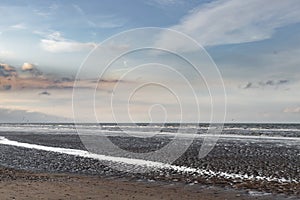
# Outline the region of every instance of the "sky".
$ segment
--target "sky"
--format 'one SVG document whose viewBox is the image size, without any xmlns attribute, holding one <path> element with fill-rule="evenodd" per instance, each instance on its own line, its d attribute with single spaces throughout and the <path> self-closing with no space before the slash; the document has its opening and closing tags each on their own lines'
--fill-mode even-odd
<svg viewBox="0 0 300 200">
<path fill-rule="evenodd" d="M 176 122 L 207 122 L 212 121 L 239 122 L 299 122 L 300 110 L 300 5 L 298 0 L 252 0 L 248 1 L 232 0 L 155 0 L 143 1 L 105 0 L 75 1 L 1 0 L 0 5 L 0 91 L 0 122 Z"/>
</svg>

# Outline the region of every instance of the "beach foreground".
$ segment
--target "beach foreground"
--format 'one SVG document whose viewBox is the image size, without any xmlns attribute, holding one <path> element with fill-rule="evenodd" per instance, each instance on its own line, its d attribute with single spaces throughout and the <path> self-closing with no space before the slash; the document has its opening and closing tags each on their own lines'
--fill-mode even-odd
<svg viewBox="0 0 300 200">
<path fill-rule="evenodd" d="M 4 168 L 0 168 L 0 175 L 1 179 L 0 186 L 0 193 L 1 199 L 193 199 L 206 200 L 243 199 L 247 200 L 258 199 L 272 199 L 272 197 L 264 196 L 250 196 L 244 191 L 228 190 L 224 190 L 224 188 L 186 185 L 179 184 L 177 185 L 171 185 L 160 182 L 152 183 L 133 181 L 122 179 L 112 179 L 88 176 L 63 174 L 54 174 L 36 173 L 10 169 Z"/>
<path fill-rule="evenodd" d="M 113 151 L 90 153 L 71 124 L 2 124 L 0 130 L 0 154 L 1 166 L 0 199 L 41 199 L 45 198 L 49 199 L 86 199 L 90 198 L 99 199 L 105 198 L 110 199 L 248 199 L 299 199 L 300 192 L 299 127 L 294 125 L 227 125 L 211 152 L 205 158 L 199 158 L 198 154 L 205 137 L 206 126 L 185 125 L 186 130 L 192 129 L 198 131 L 189 147 L 175 162 L 168 164 L 142 157 L 143 153 L 157 150 L 168 144 L 173 139 L 177 126 L 172 124 L 161 127 L 161 131 L 152 138 L 126 136 L 117 126 L 109 124 L 94 125 L 88 124 L 80 125 L 88 138 L 94 138 L 97 143 L 107 138 L 115 145 L 125 150 L 125 154 L 117 154 Z M 131 125 L 123 125 L 126 129 L 142 136 L 152 133 L 157 128 L 156 124 L 150 127 Z M 193 134 L 179 132 L 179 146 L 187 141 Z M 163 154 L 167 158 L 172 152 Z M 134 156 L 129 152 L 135 152 Z"/>
</svg>

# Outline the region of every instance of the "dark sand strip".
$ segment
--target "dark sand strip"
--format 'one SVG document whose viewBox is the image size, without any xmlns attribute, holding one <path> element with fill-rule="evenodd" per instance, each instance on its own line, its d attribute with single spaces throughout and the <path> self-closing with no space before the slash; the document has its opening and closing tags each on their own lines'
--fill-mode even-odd
<svg viewBox="0 0 300 200">
<path fill-rule="evenodd" d="M 93 176 L 88 176 L 61 174 L 55 174 L 35 173 L 2 168 L 0 171 L 0 200 L 11 199 L 146 199 L 192 199 L 207 200 L 242 199 L 246 200 L 259 199 L 274 199 L 274 196 L 249 196 L 245 191 L 227 190 L 216 187 L 205 187 L 198 185 L 193 186 L 180 184 L 176 185 L 168 185 L 164 183 L 154 182 L 156 183 L 149 183 L 125 180 L 123 179 L 110 179 Z"/>
</svg>

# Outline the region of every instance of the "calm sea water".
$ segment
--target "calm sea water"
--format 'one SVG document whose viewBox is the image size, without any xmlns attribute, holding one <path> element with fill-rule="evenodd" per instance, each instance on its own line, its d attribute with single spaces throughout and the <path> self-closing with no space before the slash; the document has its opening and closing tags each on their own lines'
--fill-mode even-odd
<svg viewBox="0 0 300 200">
<path fill-rule="evenodd" d="M 152 134 L 170 134 L 174 133 L 185 134 L 193 133 L 200 134 L 206 134 L 209 128 L 209 124 L 178 124 L 174 123 L 162 124 L 114 124 L 110 123 L 96 124 L 76 124 L 78 125 L 64 123 L 60 124 L 52 124 L 36 123 L 32 124 L 28 123 L 24 124 L 11 124 L 7 123 L 5 124 L 0 124 L 0 132 L 11 133 L 21 133 L 19 132 L 42 134 L 40 133 L 49 134 L 77 134 L 77 131 L 81 133 L 82 132 L 89 134 L 97 133 L 102 132 L 108 134 L 115 134 L 123 132 L 132 133 L 147 134 L 151 133 Z M 300 124 L 225 124 L 223 127 L 222 134 L 229 135 L 257 136 L 280 137 L 300 137 Z"/>
</svg>

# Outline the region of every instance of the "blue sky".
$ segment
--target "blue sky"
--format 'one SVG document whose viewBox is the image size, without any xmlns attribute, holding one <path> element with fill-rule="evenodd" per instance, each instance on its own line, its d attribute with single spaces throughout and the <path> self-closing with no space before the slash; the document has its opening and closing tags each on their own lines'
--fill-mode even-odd
<svg viewBox="0 0 300 200">
<path fill-rule="evenodd" d="M 150 27 L 170 28 L 188 35 L 201 44 L 205 48 L 220 70 L 225 85 L 227 96 L 227 122 L 298 122 L 300 113 L 300 74 L 300 5 L 297 0 L 280 1 L 276 0 L 255 0 L 247 1 L 231 0 L 225 1 L 221 0 L 185 1 L 181 0 L 119 1 L 95 1 L 4 1 L 0 2 L 0 63 L 2 63 L 1 82 L 0 121 L 13 120 L 20 121 L 20 113 L 25 116 L 21 120 L 36 120 L 38 114 L 42 115 L 43 119 L 72 120 L 72 82 L 82 62 L 94 47 L 115 34 L 135 28 Z M 190 47 L 172 37 L 166 32 L 162 32 L 154 43 L 173 51 L 181 51 L 194 58 L 198 56 Z M 138 54 L 121 59 L 109 77 L 113 79 L 132 67 L 148 60 L 153 62 L 148 54 Z M 145 92 L 145 96 L 158 96 L 162 98 L 147 102 L 147 106 L 135 110 L 136 120 L 147 121 L 149 105 L 163 103 L 163 92 Z M 190 80 L 193 72 L 186 66 L 166 55 L 156 56 L 158 63 L 167 60 Z M 109 51 L 118 51 L 128 45 L 125 41 L 112 44 Z M 110 109 L 103 111 L 99 111 L 103 121 L 113 121 Z M 136 77 L 156 78 L 159 72 L 153 70 L 144 75 L 141 71 Z M 162 75 L 162 79 L 167 79 L 172 83 L 180 85 L 173 76 Z M 171 108 L 169 120 L 178 120 L 176 112 Z M 118 99 L 118 109 L 124 107 L 122 99 Z M 89 88 L 90 84 L 83 81 L 81 87 Z M 204 111 L 202 115 L 210 116 L 204 105 Z M 104 89 L 109 91 L 114 87 L 111 85 Z M 42 91 L 48 91 L 50 95 L 43 95 Z M 90 68 L 89 74 L 94 74 L 94 69 Z M 207 121 L 210 117 L 203 117 L 203 121 Z M 135 38 L 140 42 L 145 38 Z M 186 104 L 192 104 L 188 100 L 184 100 Z M 14 71 L 8 68 L 3 66 L 13 67 Z M 193 115 L 186 120 L 193 120 Z M 162 110 L 158 110 L 158 117 Z"/>
<path fill-rule="evenodd" d="M 197 5 L 195 2 L 188 3 L 167 1 L 162 3 L 152 2 L 146 3 L 139 1 L 129 1 L 125 3 L 122 1 L 101 1 L 101 4 L 97 1 L 72 1 L 68 2 L 62 1 L 1 1 L 1 12 L 4 17 L 1 18 L 1 48 L 2 54 L 6 54 L 7 60 L 16 63 L 21 63 L 26 59 L 40 64 L 43 66 L 62 68 L 78 67 L 78 64 L 92 47 L 89 43 L 98 43 L 115 34 L 128 29 L 147 26 L 168 27 L 177 23 L 180 18 L 184 15 L 192 8 Z M 68 49 L 51 49 L 51 40 L 77 42 L 77 48 L 84 50 L 77 52 L 78 58 L 67 62 L 63 58 L 67 58 L 71 55 Z"/>
</svg>

